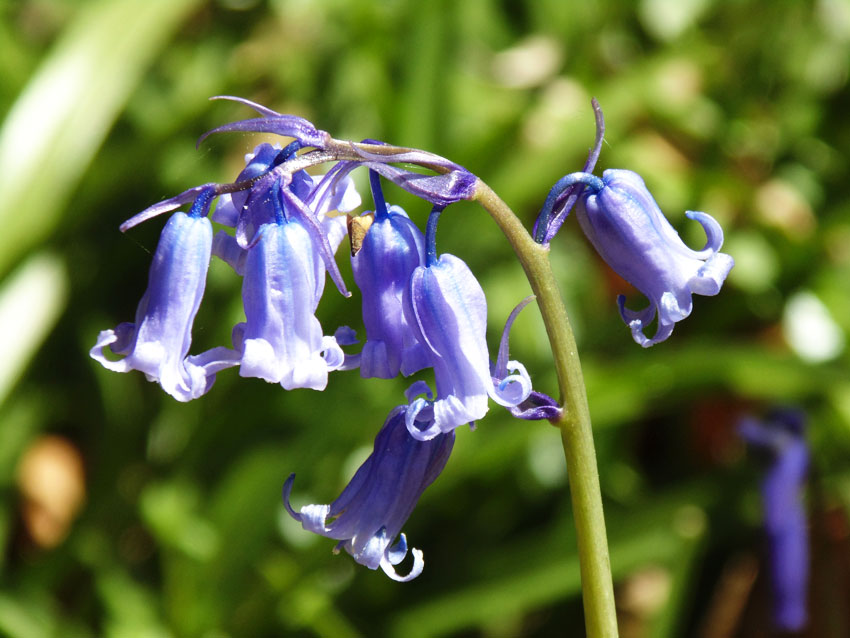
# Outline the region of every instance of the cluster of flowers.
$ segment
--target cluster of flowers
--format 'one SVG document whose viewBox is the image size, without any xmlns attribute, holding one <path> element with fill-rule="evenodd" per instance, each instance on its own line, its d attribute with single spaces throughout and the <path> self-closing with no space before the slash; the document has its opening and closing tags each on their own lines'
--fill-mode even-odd
<svg viewBox="0 0 850 638">
<path fill-rule="evenodd" d="M 175 212 L 164 227 L 150 270 L 148 288 L 138 306 L 134 321 L 100 333 L 90 355 L 115 372 L 139 370 L 177 400 L 188 401 L 208 393 L 219 370 L 238 366 L 240 376 L 260 378 L 289 390 L 297 388 L 325 389 L 330 371 L 358 368 L 362 377 L 391 378 L 433 368 L 436 392 L 423 381 L 414 382 L 406 392 L 407 403 L 394 407 L 375 440 L 374 451 L 336 501 L 328 505 L 307 505 L 296 512 L 288 503 L 294 475 L 285 482 L 284 497 L 287 509 L 308 530 L 339 540 L 356 561 L 405 581 L 422 573 L 422 552 L 413 549 L 414 565 L 407 576 L 399 576 L 393 568 L 406 556 L 406 541 L 401 529 L 423 491 L 441 473 L 453 446 L 455 429 L 485 416 L 489 398 L 524 419 L 557 419 L 562 409 L 554 399 L 533 390 L 525 367 L 507 357 L 509 327 L 526 300 L 509 316 L 495 362 L 491 362 L 486 341 L 486 299 L 479 283 L 461 258 L 436 252 L 436 222 L 446 205 L 475 196 L 477 178 L 461 166 L 424 151 L 390 148 L 371 140 L 357 145 L 338 141 L 300 117 L 280 114 L 246 100 L 231 97 L 255 109 L 260 117 L 227 124 L 203 135 L 225 131 L 259 131 L 295 138 L 286 148 L 261 143 L 248 158 L 235 183 L 200 185 L 142 211 L 121 226 L 122 230 L 190 203 L 189 213 Z M 702 252 L 688 249 L 661 213 L 639 177 L 628 171 L 606 171 L 601 180 L 590 173 L 602 142 L 599 110 L 597 144 L 583 172 L 569 175 L 553 187 L 535 227 L 535 240 L 548 244 L 577 200 L 581 226 L 605 260 L 650 297 L 650 307 L 638 313 L 619 307 L 637 342 L 647 347 L 668 337 L 674 324 L 690 314 L 692 293 L 716 295 L 733 261 L 718 251 L 723 234 L 716 222 L 702 213 L 688 214 L 704 225 L 709 242 Z M 245 320 L 233 328 L 232 345 L 190 356 L 192 325 L 203 295 L 207 270 L 214 254 L 241 276 Z M 352 272 L 361 293 L 366 340 L 359 354 L 345 354 L 341 348 L 357 343 L 355 331 L 345 326 L 326 336 L 316 315 L 327 273 L 343 295 L 349 296 L 334 256 L 346 234 L 350 235 Z M 433 205 L 424 234 L 400 207 L 386 205 L 381 188 L 382 176 Z M 349 175 L 357 167 L 368 168 L 375 210 L 347 220 L 345 216 L 362 203 Z M 330 161 L 334 166 L 323 176 L 309 176 L 305 168 Z M 658 333 L 650 340 L 642 332 L 658 312 Z M 435 176 L 397 167 L 398 162 L 431 168 Z M 208 217 L 216 199 L 212 220 L 234 230 L 214 233 Z"/>
</svg>

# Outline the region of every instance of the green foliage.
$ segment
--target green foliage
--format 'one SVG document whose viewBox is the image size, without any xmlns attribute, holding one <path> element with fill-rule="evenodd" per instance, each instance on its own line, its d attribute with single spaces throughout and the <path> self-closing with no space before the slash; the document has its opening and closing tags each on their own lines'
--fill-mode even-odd
<svg viewBox="0 0 850 638">
<path fill-rule="evenodd" d="M 495 406 L 474 432 L 461 431 L 447 470 L 425 494 L 405 529 L 412 544 L 425 550 L 427 566 L 420 579 L 402 586 L 330 552 L 334 543 L 303 533 L 281 510 L 280 486 L 297 471 L 295 503 L 330 501 L 350 477 L 390 409 L 403 400 L 404 381 L 363 381 L 354 373 L 334 373 L 326 393 L 291 392 L 225 371 L 203 400 L 179 405 L 138 374 L 110 374 L 86 356 L 98 331 L 132 317 L 161 225 L 154 220 L 121 236 L 117 224 L 152 203 L 198 183 L 231 178 L 260 137 L 232 134 L 213 137 L 196 152 L 193 141 L 208 128 L 249 115 L 243 106 L 206 100 L 216 94 L 241 95 L 308 118 L 338 137 L 373 138 L 429 149 L 461 163 L 488 182 L 530 224 L 554 180 L 581 167 L 594 135 L 590 96 L 599 98 L 609 127 L 599 167 L 639 170 L 673 223 L 693 246 L 704 240 L 685 221 L 683 210 L 705 210 L 722 222 L 737 266 L 718 298 L 696 298 L 696 308 L 669 341 L 645 352 L 634 344 L 616 312 L 616 293 L 635 294 L 597 260 L 571 220 L 553 244 L 552 253 L 581 349 L 598 443 L 614 571 L 624 618 L 646 636 L 692 636 L 706 619 L 722 569 L 732 555 L 761 556 L 756 471 L 733 432 L 740 414 L 789 400 L 808 410 L 816 476 L 810 500 L 813 519 L 847 517 L 850 449 L 850 214 L 845 149 L 850 148 L 846 90 L 850 52 L 850 12 L 841 0 L 801 3 L 650 0 L 594 3 L 449 1 L 162 0 L 20 0 L 0 7 L 0 222 L 0 544 L 0 634 L 20 638 L 48 636 L 538 636 L 581 633 L 580 579 L 558 436 L 546 423 L 516 422 Z M 61 543 L 46 549 L 31 539 L 16 471 L 27 449 L 46 433 L 70 440 L 84 462 L 86 501 Z M 441 220 L 440 249 L 466 259 L 489 295 L 492 345 L 509 311 L 529 290 L 498 230 L 478 208 L 461 203 Z M 236 276 L 214 269 L 195 333 L 197 349 L 225 343 L 240 312 Z M 555 383 L 539 317 L 529 308 L 515 325 L 511 353 L 526 364 L 539 390 L 553 392 Z M 358 324 L 358 296 L 344 301 L 331 288 L 319 308 L 323 325 Z M 388 186 L 388 198 L 423 223 L 427 206 Z M 649 603 L 629 591 L 660 591 Z M 746 611 L 765 620 L 765 608 Z"/>
</svg>

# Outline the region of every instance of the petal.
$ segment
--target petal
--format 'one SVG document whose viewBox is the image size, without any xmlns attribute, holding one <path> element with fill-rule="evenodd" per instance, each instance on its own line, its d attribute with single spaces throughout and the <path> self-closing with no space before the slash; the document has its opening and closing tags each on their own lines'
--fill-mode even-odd
<svg viewBox="0 0 850 638">
<path fill-rule="evenodd" d="M 279 382 L 286 390 L 301 387 L 323 389 L 327 382 L 328 362 L 320 356 L 324 349 L 333 349 L 334 364 L 341 353 L 335 342 L 326 341 L 315 313 L 319 299 L 317 295 L 317 273 L 323 273 L 310 236 L 300 224 L 294 221 L 289 223 L 264 225 L 260 230 L 258 243 L 247 252 L 243 285 L 243 300 L 246 316 L 245 325 L 234 336 L 234 346 L 242 351 L 241 376 L 255 376 L 271 382 Z"/>
<path fill-rule="evenodd" d="M 511 408 L 510 411 L 513 416 L 526 420 L 550 420 L 557 419 L 562 415 L 563 409 L 555 399 L 537 391 L 532 391 L 528 398 L 520 404 Z"/>
<path fill-rule="evenodd" d="M 422 422 L 416 419 L 426 408 L 431 409 L 433 404 L 425 399 L 417 398 L 410 403 L 407 408 L 405 419 L 406 426 L 411 436 L 418 441 L 429 441 L 443 433 L 439 425 L 435 420 L 431 419 L 427 420 L 428 426 L 424 429 L 418 424 Z"/>
<path fill-rule="evenodd" d="M 697 275 L 689 280 L 688 284 L 693 293 L 708 296 L 713 296 L 718 294 L 725 280 L 734 264 L 734 259 L 729 255 L 722 253 L 714 253 L 698 271 Z"/>
<path fill-rule="evenodd" d="M 396 573 L 392 563 L 385 559 L 382 560 L 381 567 L 387 576 L 398 582 L 408 582 L 419 576 L 424 569 L 424 556 L 421 550 L 414 548 L 410 550 L 414 560 L 415 561 L 410 571 L 406 576 L 400 576 Z"/>
<path fill-rule="evenodd" d="M 239 245 L 235 237 L 220 229 L 213 238 L 212 249 L 212 254 L 218 257 L 233 268 L 235 272 L 241 276 L 244 275 L 245 262 L 248 252 Z"/>
<path fill-rule="evenodd" d="M 513 407 L 518 405 L 528 398 L 532 390 L 532 386 L 530 378 L 525 368 L 519 361 L 508 361 L 507 367 L 508 371 L 516 373 L 504 377 L 500 379 L 494 379 L 494 387 L 492 392 L 490 392 L 490 397 L 497 403 L 505 407 Z"/>
<path fill-rule="evenodd" d="M 110 331 L 102 332 L 90 354 L 108 368 L 116 371 L 139 370 L 150 380 L 159 382 L 164 390 L 178 400 L 187 401 L 202 395 L 211 387 L 214 377 L 187 359 L 191 343 L 191 329 L 203 295 L 211 251 L 212 231 L 209 219 L 178 212 L 171 217 L 163 229 L 150 269 L 148 287 L 137 308 L 135 322 L 131 324 L 121 324 L 112 335 Z M 126 356 L 120 363 L 106 359 L 102 349 L 110 344 L 114 353 Z"/>
<path fill-rule="evenodd" d="M 95 344 L 90 351 L 90 356 L 99 362 L 104 367 L 115 372 L 127 372 L 133 369 L 125 357 L 119 360 L 112 360 L 105 357 L 104 350 L 105 346 L 111 346 L 117 342 L 119 338 L 115 330 L 104 330 L 99 333 Z M 126 354 L 121 352 L 116 348 L 110 348 L 115 352 L 119 354 Z"/>
<path fill-rule="evenodd" d="M 486 329 L 486 301 L 483 291 L 467 266 L 458 258 L 445 253 L 435 264 L 415 269 L 405 294 L 404 308 L 407 321 L 415 330 L 417 339 L 426 349 L 435 373 L 437 399 L 434 403 L 434 421 L 433 428 L 443 432 L 481 418 L 487 413 L 487 394 L 493 390 L 485 333 Z"/>
</svg>

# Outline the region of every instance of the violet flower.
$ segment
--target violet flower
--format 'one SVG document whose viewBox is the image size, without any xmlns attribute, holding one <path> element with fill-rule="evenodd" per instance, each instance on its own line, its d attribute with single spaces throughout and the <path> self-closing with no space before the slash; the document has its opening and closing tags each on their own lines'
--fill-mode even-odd
<svg viewBox="0 0 850 638">
<path fill-rule="evenodd" d="M 419 441 L 410 436 L 405 423 L 406 406 L 399 406 L 393 409 L 375 440 L 373 451 L 337 499 L 330 504 L 305 505 L 297 513 L 290 505 L 290 494 L 295 475 L 288 477 L 283 490 L 284 503 L 290 515 L 302 524 L 304 529 L 340 541 L 334 551 L 345 549 L 359 563 L 373 569 L 380 567 L 392 579 L 403 582 L 411 580 L 420 574 L 424 567 L 423 553 L 417 549 L 412 550 L 414 565 L 406 576 L 397 575 L 394 567 L 403 560 L 407 552 L 406 536 L 400 532 L 424 490 L 433 482 L 444 468 L 454 444 L 454 432 L 442 434 L 428 441 Z M 391 545 L 398 535 L 398 543 Z"/>
<path fill-rule="evenodd" d="M 740 434 L 748 443 L 770 454 L 771 464 L 762 482 L 761 489 L 764 512 L 764 522 L 770 553 L 770 572 L 773 590 L 773 614 L 776 627 L 784 631 L 799 631 L 805 628 L 808 619 L 807 600 L 809 557 L 807 517 L 801 496 L 808 470 L 809 452 L 804 436 L 804 419 L 801 413 L 789 409 L 775 412 L 765 423 L 749 418 L 744 420 L 739 427 Z"/>
<path fill-rule="evenodd" d="M 357 250 L 353 249 L 351 260 L 354 279 L 362 294 L 362 313 L 367 339 L 359 358 L 360 373 L 362 377 L 394 378 L 401 372 L 407 376 L 428 365 L 423 351 L 405 317 L 402 304 L 403 292 L 414 270 L 425 262 L 424 235 L 401 208 L 396 206 L 387 207 L 381 191 L 378 175 L 370 170 L 376 211 L 360 217 L 374 217 Z"/>
<path fill-rule="evenodd" d="M 285 389 L 304 388 L 322 390 L 327 386 L 328 372 L 340 368 L 344 362 L 344 354 L 333 336 L 324 336 L 315 313 L 324 288 L 325 265 L 318 242 L 315 232 L 315 220 L 310 218 L 310 211 L 302 207 L 295 195 L 278 180 L 259 201 L 271 200 L 276 218 L 259 226 L 254 243 L 248 250 L 244 261 L 243 302 L 247 321 L 236 325 L 233 332 L 234 347 L 241 353 L 240 376 L 261 378 L 269 382 L 281 384 Z"/>
<path fill-rule="evenodd" d="M 707 233 L 706 247 L 698 251 L 688 248 L 662 213 L 640 176 L 631 171 L 609 169 L 604 172 L 602 179 L 586 173 L 571 174 L 566 182 L 580 183 L 586 186 L 576 209 L 581 227 L 602 258 L 622 277 L 643 292 L 649 298 L 649 305 L 643 310 L 635 311 L 625 308 L 625 296 L 619 296 L 618 302 L 622 318 L 630 327 L 634 340 L 643 347 L 649 347 L 668 338 L 677 322 L 687 317 L 692 312 L 692 294 L 717 295 L 735 261 L 729 255 L 718 252 L 723 242 L 723 232 L 719 224 L 706 213 L 687 211 L 686 216 L 699 222 Z M 649 339 L 643 332 L 657 315 L 658 323 L 655 335 Z"/>
<path fill-rule="evenodd" d="M 204 190 L 197 198 L 190 214 L 178 212 L 171 217 L 163 229 L 150 269 L 148 287 L 137 308 L 135 322 L 119 324 L 115 329 L 100 332 L 90 355 L 108 369 L 117 372 L 127 372 L 134 369 L 143 372 L 149 380 L 158 382 L 166 392 L 179 401 L 189 401 L 206 393 L 214 383 L 216 371 L 236 364 L 234 353 L 226 348 L 215 348 L 197 356 L 189 356 L 192 325 L 202 299 L 211 252 L 212 233 L 210 221 L 205 217 L 213 194 Z M 104 350 L 107 346 L 113 353 L 123 358 L 116 360 L 107 357 Z"/>
<path fill-rule="evenodd" d="M 420 397 L 412 400 L 407 411 L 407 425 L 412 436 L 423 441 L 481 418 L 488 412 L 488 396 L 501 405 L 512 408 L 526 400 L 531 392 L 531 382 L 523 366 L 515 361 L 506 362 L 505 370 L 516 374 L 504 379 L 495 379 L 491 376 L 489 354 L 485 337 L 487 312 L 484 292 L 469 268 L 461 259 L 449 254 L 437 256 L 435 244 L 436 222 L 441 209 L 436 206 L 428 221 L 426 265 L 415 268 L 404 297 L 404 311 L 408 323 L 413 329 L 417 340 L 423 345 L 429 365 L 433 367 L 437 392 L 436 399 L 422 380 L 415 383 L 407 391 L 408 399 L 424 391 L 428 399 Z M 414 423 L 418 420 L 428 421 L 431 425 L 423 430 Z"/>
</svg>

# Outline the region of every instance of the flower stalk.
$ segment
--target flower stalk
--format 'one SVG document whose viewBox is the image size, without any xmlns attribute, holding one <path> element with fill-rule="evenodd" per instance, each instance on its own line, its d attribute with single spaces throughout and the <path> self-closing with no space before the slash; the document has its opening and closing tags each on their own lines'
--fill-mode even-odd
<svg viewBox="0 0 850 638">
<path fill-rule="evenodd" d="M 567 466 L 577 537 L 587 638 L 616 638 L 618 631 L 606 531 L 593 436 L 585 386 L 576 343 L 548 256 L 549 247 L 536 243 L 510 208 L 489 186 L 479 179 L 476 184 L 474 199 L 490 214 L 508 239 L 521 263 L 538 303 L 552 350 L 563 412 L 551 422 L 560 430 Z"/>
</svg>

